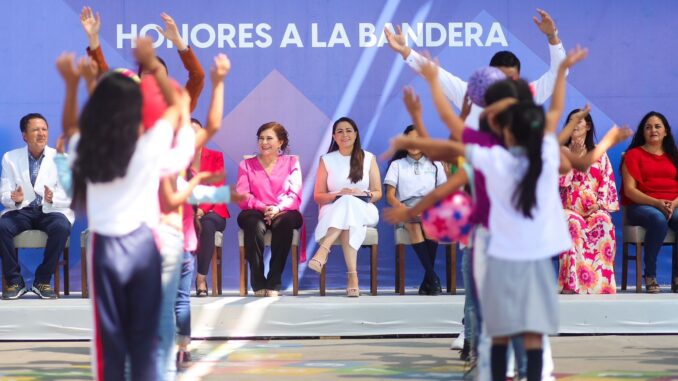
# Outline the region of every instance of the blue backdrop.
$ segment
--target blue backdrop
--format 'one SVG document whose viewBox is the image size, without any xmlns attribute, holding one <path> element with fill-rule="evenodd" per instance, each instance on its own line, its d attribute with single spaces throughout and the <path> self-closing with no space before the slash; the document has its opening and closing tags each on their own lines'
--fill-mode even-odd
<svg viewBox="0 0 678 381">
<path fill-rule="evenodd" d="M 402 104 L 401 89 L 410 84 L 422 95 L 427 126 L 435 136 L 447 135 L 433 110 L 425 83 L 380 39 L 384 23 L 420 25 L 424 36 L 420 44 L 440 59 L 442 66 L 464 79 L 478 67 L 486 65 L 495 51 L 510 49 L 522 59 L 522 76 L 533 80 L 548 68 L 547 39 L 530 20 L 539 6 L 552 14 L 566 49 L 579 43 L 591 49 L 589 58 L 572 70 L 568 78 L 567 110 L 590 102 L 599 137 L 614 123 L 636 126 L 643 114 L 652 109 L 666 114 L 670 122 L 675 120 L 677 103 L 675 53 L 678 49 L 678 32 L 673 26 L 678 3 L 671 1 L 514 1 L 509 0 L 411 1 L 262 1 L 91 1 L 69 0 L 53 1 L 7 0 L 0 3 L 0 34 L 6 37 L 0 47 L 0 153 L 24 145 L 17 125 L 21 116 L 29 112 L 41 112 L 51 124 L 50 145 L 54 144 L 58 134 L 64 88 L 53 65 L 58 53 L 71 50 L 84 55 L 87 40 L 78 20 L 81 8 L 87 4 L 102 14 L 101 45 L 111 67 L 134 67 L 131 51 L 131 35 L 145 33 L 158 42 L 158 53 L 166 60 L 171 75 L 183 83 L 187 78 L 176 51 L 159 39 L 151 24 L 162 24 L 159 14 L 164 11 L 173 16 L 206 69 L 217 52 L 228 53 L 234 67 L 228 77 L 223 129 L 209 145 L 224 152 L 229 182 L 233 183 L 241 156 L 255 151 L 255 130 L 264 122 L 277 119 L 290 130 L 292 152 L 302 157 L 305 185 L 303 214 L 311 238 L 318 212 L 312 198 L 316 162 L 330 142 L 331 121 L 346 114 L 358 122 L 364 144 L 370 152 L 381 153 L 387 148 L 388 138 L 401 132 L 410 122 Z M 379 286 L 393 286 L 394 254 L 392 227 L 380 222 Z M 236 289 L 238 276 L 235 218 L 230 219 L 225 234 L 224 284 L 227 289 Z M 342 254 L 334 251 L 328 266 L 328 285 L 339 288 L 346 286 Z M 413 253 L 407 251 L 407 286 L 418 286 L 423 273 Z M 658 266 L 660 284 L 670 282 L 670 254 L 667 249 L 660 255 Z M 25 278 L 30 279 L 41 255 L 32 252 L 21 255 Z M 79 289 L 79 250 L 71 250 L 72 288 Z M 358 257 L 362 288 L 368 288 L 369 258 L 363 254 Z M 302 267 L 302 288 L 317 288 L 318 276 Z M 203 120 L 206 114 L 209 96 L 202 96 L 194 115 Z M 78 235 L 87 223 L 80 217 L 74 226 L 72 242 L 79 242 Z M 609 154 L 616 169 L 624 146 L 612 150 Z M 441 249 L 437 268 L 442 276 L 444 263 Z M 616 260 L 620 283 L 621 249 Z M 230 205 L 231 214 L 235 217 L 240 210 Z M 383 177 L 386 162 L 380 163 Z M 209 82 L 202 94 L 209 94 Z M 284 280 L 290 281 L 289 267 Z"/>
</svg>

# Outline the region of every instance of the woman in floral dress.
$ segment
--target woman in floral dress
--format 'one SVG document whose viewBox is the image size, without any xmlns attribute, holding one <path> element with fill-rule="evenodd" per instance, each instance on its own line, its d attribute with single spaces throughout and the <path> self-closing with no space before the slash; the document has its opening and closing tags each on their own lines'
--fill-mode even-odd
<svg viewBox="0 0 678 381">
<path fill-rule="evenodd" d="M 618 210 L 619 206 L 613 170 L 608 156 L 605 154 L 585 172 L 574 170 L 560 177 L 560 192 L 574 246 L 568 251 L 560 254 L 558 284 L 560 292 L 566 294 L 616 294 L 616 286 L 614 274 L 614 258 L 616 250 L 615 237 L 615 230 L 610 213 Z M 584 154 L 595 147 L 594 138 L 594 125 L 587 106 L 584 110 L 575 109 L 568 115 L 566 126 L 560 136 L 561 141 L 574 153 Z"/>
</svg>

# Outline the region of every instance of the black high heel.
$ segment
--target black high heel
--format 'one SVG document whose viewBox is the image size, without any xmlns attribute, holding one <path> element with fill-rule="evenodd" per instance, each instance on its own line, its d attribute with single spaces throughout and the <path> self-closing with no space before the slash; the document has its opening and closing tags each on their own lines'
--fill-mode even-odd
<svg viewBox="0 0 678 381">
<path fill-rule="evenodd" d="M 196 278 L 196 297 L 204 297 L 208 296 L 208 290 L 206 289 L 199 289 L 198 286 L 198 282 Z"/>
</svg>

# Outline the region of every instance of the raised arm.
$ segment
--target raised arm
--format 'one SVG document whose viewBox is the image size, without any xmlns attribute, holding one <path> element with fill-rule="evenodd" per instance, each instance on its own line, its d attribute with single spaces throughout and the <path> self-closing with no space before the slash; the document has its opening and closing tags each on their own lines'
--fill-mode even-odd
<svg viewBox="0 0 678 381">
<path fill-rule="evenodd" d="M 146 37 L 141 37 L 136 40 L 136 47 L 134 50 L 134 54 L 137 61 L 144 70 L 153 73 L 154 76 L 166 102 L 168 107 L 173 106 L 177 104 L 177 94 L 172 88 L 166 71 L 163 66 L 157 58 L 155 50 L 152 45 L 152 41 Z"/>
<path fill-rule="evenodd" d="M 90 7 L 84 6 L 80 15 L 80 21 L 88 39 L 89 45 L 87 48 L 87 53 L 97 64 L 99 68 L 99 73 L 107 72 L 109 69 L 108 65 L 104 57 L 100 44 L 99 33 L 101 25 L 101 20 L 99 12 L 97 12 L 96 16 Z"/>
<path fill-rule="evenodd" d="M 464 154 L 465 146 L 463 143 L 448 140 L 434 139 L 426 139 L 401 135 L 391 139 L 391 150 L 395 151 L 403 149 L 403 150 L 412 149 L 420 149 L 430 160 L 451 162 L 455 160 L 460 156 Z"/>
<path fill-rule="evenodd" d="M 464 122 L 461 118 L 457 116 L 444 95 L 438 78 L 439 67 L 437 61 L 427 57 L 427 62 L 421 66 L 421 73 L 428 83 L 430 88 L 434 103 L 440 117 L 450 131 L 453 140 L 460 141 L 465 127 Z"/>
<path fill-rule="evenodd" d="M 611 127 L 602 140 L 598 143 L 594 149 L 588 152 L 583 156 L 578 156 L 567 150 L 562 151 L 574 168 L 581 171 L 585 171 L 591 165 L 599 160 L 607 150 L 627 139 L 633 135 L 633 131 L 626 126 L 620 127 L 616 126 Z"/>
<path fill-rule="evenodd" d="M 423 121 L 421 104 L 419 96 L 415 94 L 414 90 L 410 86 L 405 86 L 403 92 L 403 100 L 405 104 L 407 110 L 411 117 L 413 124 L 415 130 L 416 130 L 420 137 L 428 138 L 430 136 L 427 130 L 424 125 Z"/>
<path fill-rule="evenodd" d="M 568 69 L 588 56 L 588 50 L 578 46 L 570 52 L 566 58 L 560 65 L 558 71 L 552 98 L 550 108 L 546 116 L 546 120 L 545 133 L 554 133 L 556 129 L 563 112 L 565 99 L 566 87 L 565 76 Z"/>
<path fill-rule="evenodd" d="M 212 84 L 212 96 L 205 129 L 200 129 L 196 134 L 196 149 L 203 146 L 213 135 L 217 133 L 221 126 L 223 114 L 224 90 L 224 81 L 231 68 L 231 62 L 225 54 L 219 54 L 214 59 L 214 63 L 210 71 Z"/>
<path fill-rule="evenodd" d="M 194 111 L 197 105 L 198 99 L 205 85 L 205 73 L 193 51 L 180 36 L 177 26 L 173 18 L 168 14 L 163 12 L 160 16 L 165 25 L 165 29 L 158 26 L 157 30 L 176 47 L 183 64 L 188 73 L 188 79 L 185 86 L 191 97 L 191 111 Z"/>
<path fill-rule="evenodd" d="M 570 138 L 573 132 L 575 127 L 589 114 L 590 110 L 590 105 L 587 103 L 584 108 L 573 114 L 570 119 L 565 126 L 558 135 L 558 141 L 560 145 L 565 145 Z"/>
<path fill-rule="evenodd" d="M 533 21 L 540 31 L 547 37 L 550 57 L 550 65 L 548 70 L 539 78 L 533 82 L 534 94 L 535 102 L 542 105 L 552 94 L 557 73 L 560 63 L 566 58 L 566 53 L 559 38 L 555 23 L 551 16 L 544 10 L 537 9 L 538 17 L 533 17 Z"/>
<path fill-rule="evenodd" d="M 446 182 L 427 194 L 421 201 L 411 208 L 409 208 L 404 205 L 398 205 L 384 211 L 384 218 L 390 223 L 394 224 L 404 222 L 418 216 L 436 203 L 449 195 L 468 183 L 468 176 L 464 168 L 460 167 L 458 171 L 447 180 Z"/>
<path fill-rule="evenodd" d="M 65 83 L 65 93 L 64 106 L 62 114 L 62 125 L 63 135 L 69 137 L 78 131 L 78 112 L 77 97 L 78 85 L 80 78 L 80 72 L 75 66 L 74 57 L 74 53 L 63 53 L 57 58 L 56 65 L 59 72 Z"/>
</svg>

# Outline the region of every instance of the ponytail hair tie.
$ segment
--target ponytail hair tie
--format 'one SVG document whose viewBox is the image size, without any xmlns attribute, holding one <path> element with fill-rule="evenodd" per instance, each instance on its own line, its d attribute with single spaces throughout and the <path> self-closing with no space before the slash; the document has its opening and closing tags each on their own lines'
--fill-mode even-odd
<svg viewBox="0 0 678 381">
<path fill-rule="evenodd" d="M 541 123 L 537 120 L 533 120 L 530 124 L 530 128 L 534 130 L 541 128 Z"/>
</svg>

